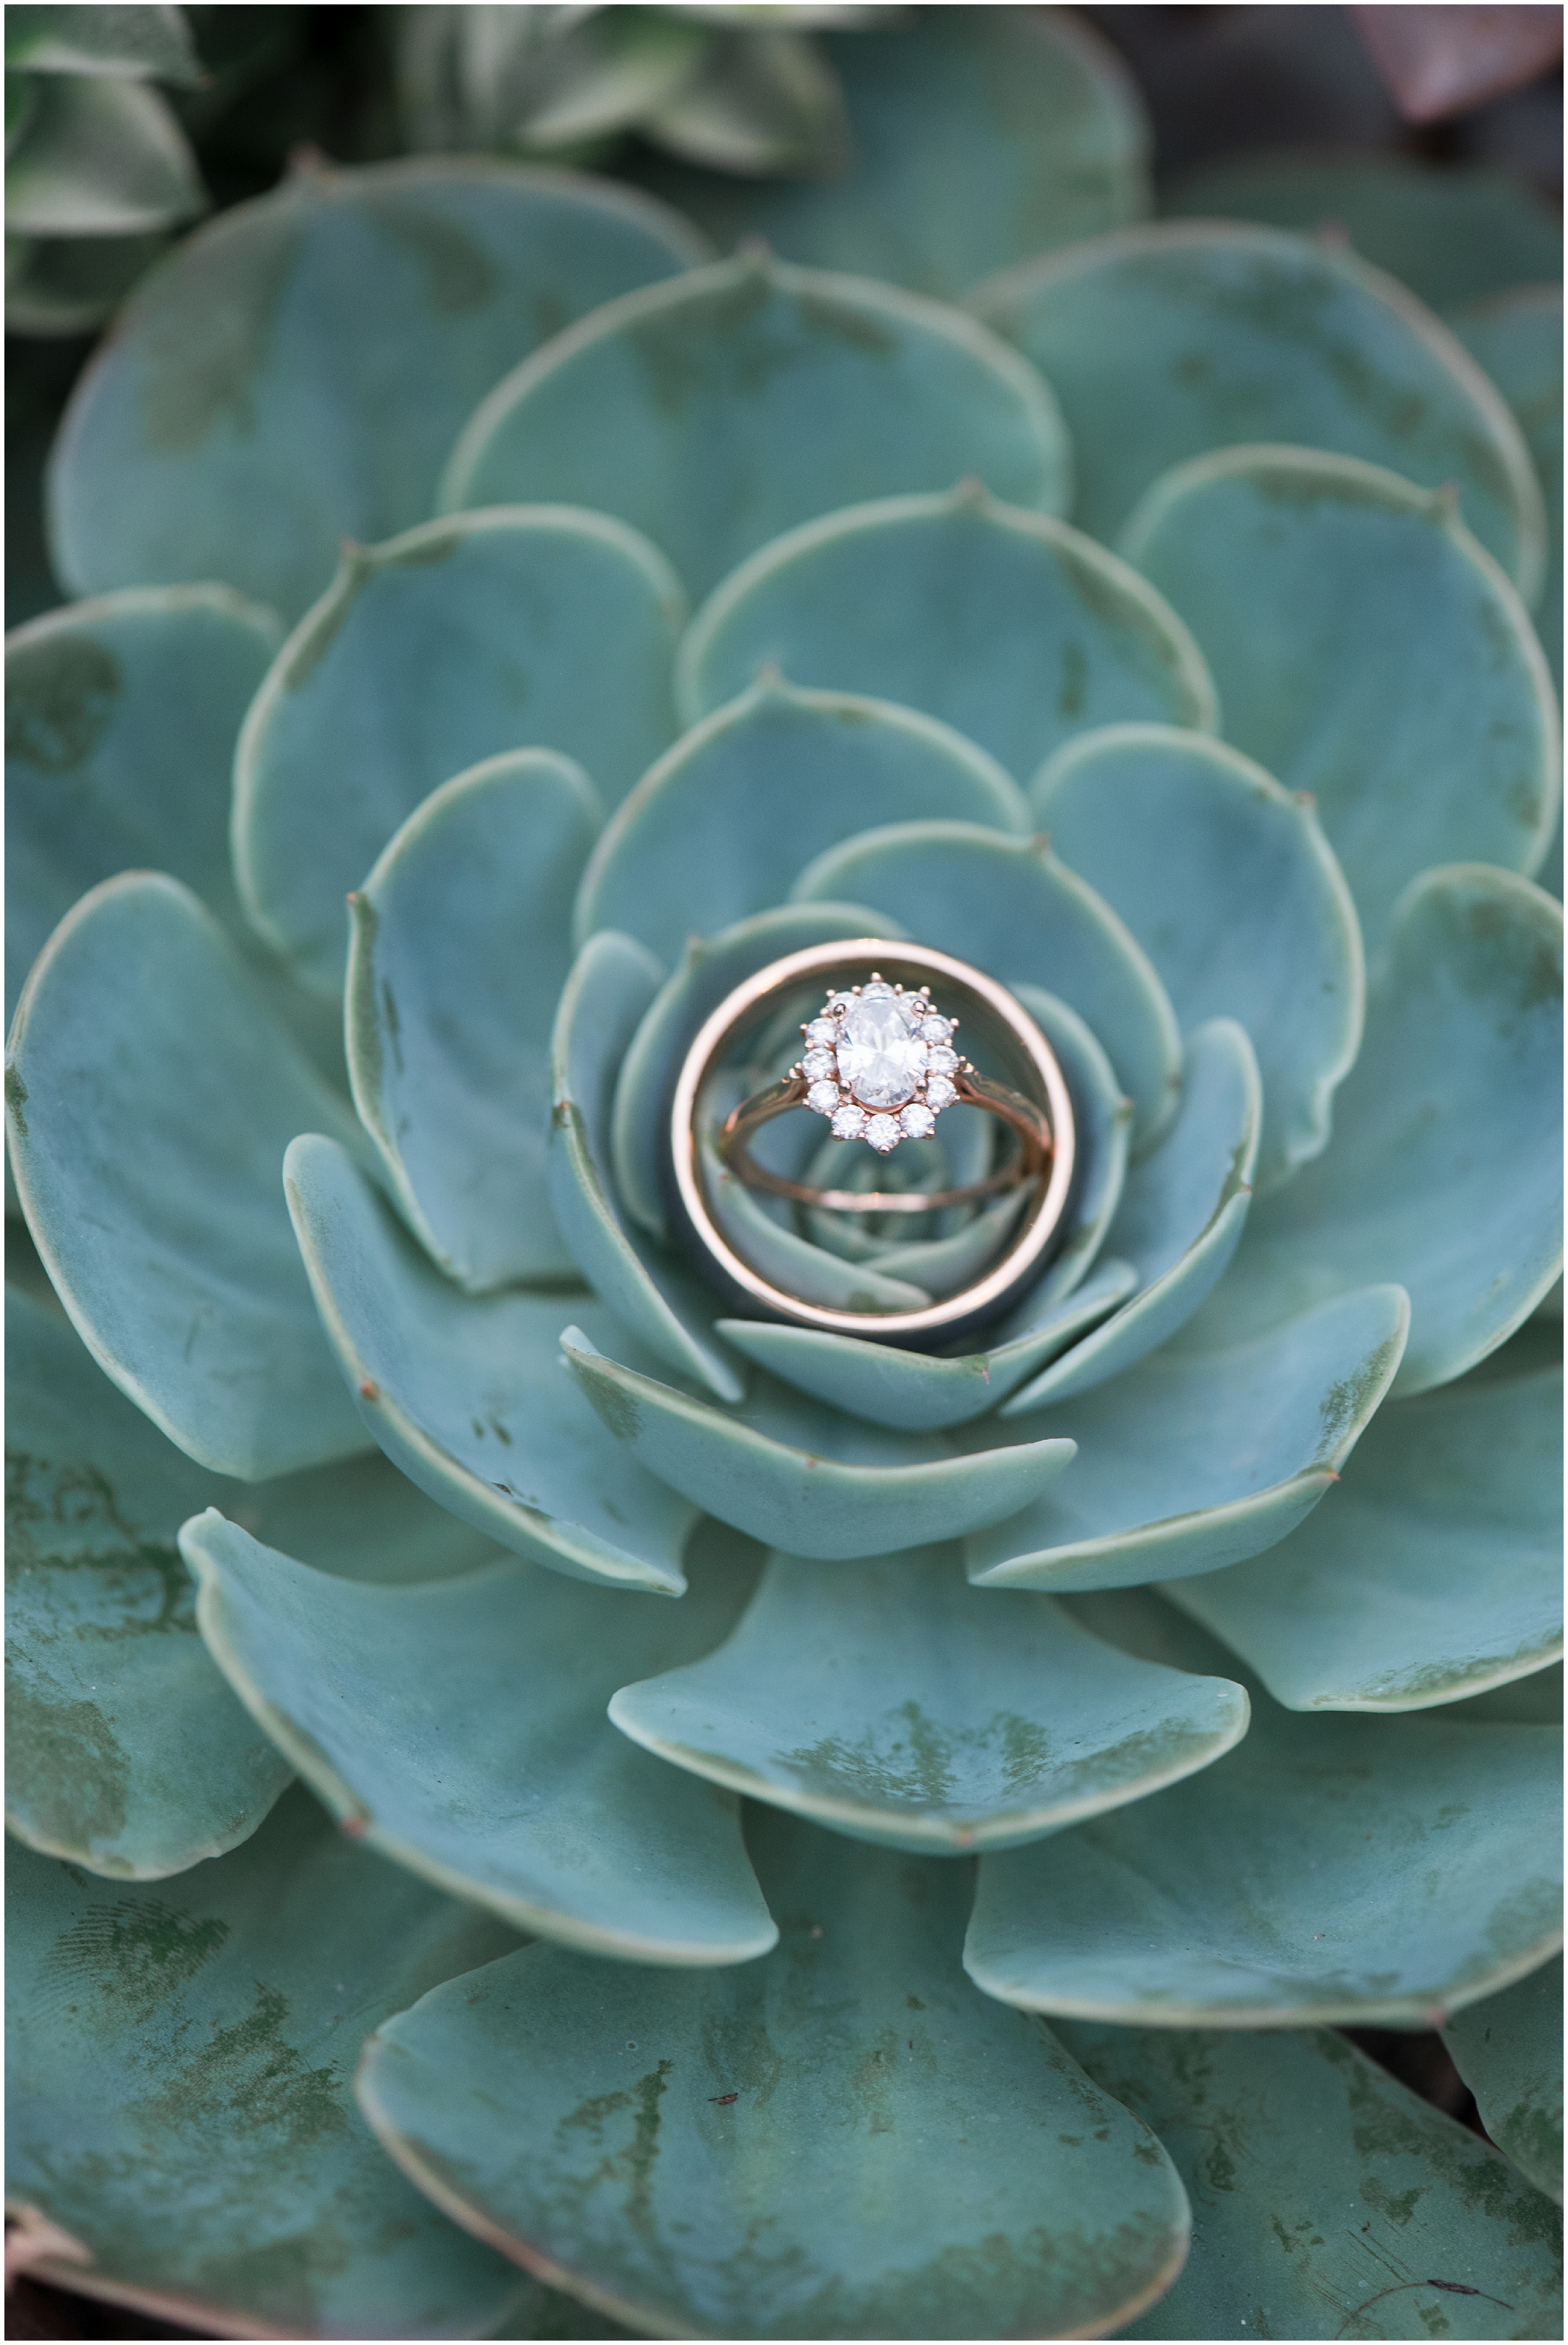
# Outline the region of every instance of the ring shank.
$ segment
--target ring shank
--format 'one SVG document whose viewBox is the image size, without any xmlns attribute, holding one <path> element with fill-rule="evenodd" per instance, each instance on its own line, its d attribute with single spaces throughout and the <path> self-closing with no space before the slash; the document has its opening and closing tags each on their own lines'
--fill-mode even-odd
<svg viewBox="0 0 1568 2345">
<path fill-rule="evenodd" d="M 1056 1150 L 1049 1120 L 1021 1095 L 975 1073 L 961 1071 L 953 1077 L 957 1103 L 972 1105 L 998 1118 L 1018 1134 L 1022 1145 L 1017 1157 L 993 1174 L 964 1185 L 934 1193 L 866 1192 L 815 1187 L 770 1172 L 750 1156 L 750 1136 L 775 1117 L 804 1104 L 807 1085 L 804 1076 L 788 1076 L 734 1109 L 721 1130 L 717 1145 L 720 1157 L 747 1186 L 816 1208 L 853 1213 L 916 1214 L 976 1202 L 1010 1191 L 1044 1173 Z"/>
</svg>

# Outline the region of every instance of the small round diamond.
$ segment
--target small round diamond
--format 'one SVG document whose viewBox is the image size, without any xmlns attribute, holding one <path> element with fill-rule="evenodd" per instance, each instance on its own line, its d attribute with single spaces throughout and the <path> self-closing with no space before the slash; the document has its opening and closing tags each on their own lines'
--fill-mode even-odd
<svg viewBox="0 0 1568 2345">
<path fill-rule="evenodd" d="M 835 1055 L 830 1050 L 818 1048 L 808 1051 L 802 1061 L 803 1071 L 808 1080 L 816 1081 L 832 1076 L 835 1070 Z"/>
<path fill-rule="evenodd" d="M 823 1016 L 813 1020 L 804 1029 L 806 1040 L 813 1046 L 832 1046 L 837 1039 L 837 1024 L 832 1017 Z"/>
<path fill-rule="evenodd" d="M 931 1043 L 945 1043 L 951 1033 L 951 1026 L 948 1020 L 939 1016 L 930 1015 L 923 1018 L 919 1030 L 923 1038 Z"/>
<path fill-rule="evenodd" d="M 952 1103 L 956 1098 L 956 1087 L 947 1076 L 937 1074 L 930 1077 L 926 1085 L 926 1102 L 933 1111 L 938 1111 Z"/>
<path fill-rule="evenodd" d="M 875 980 L 864 986 L 861 990 L 861 998 L 866 1000 L 893 999 L 894 988 L 883 980 Z"/>
<path fill-rule="evenodd" d="M 812 1082 L 806 1093 L 805 1103 L 812 1111 L 830 1117 L 839 1106 L 839 1091 L 837 1084 L 830 1081 Z"/>
<path fill-rule="evenodd" d="M 957 1055 L 948 1048 L 938 1046 L 930 1049 L 927 1059 L 927 1067 L 931 1072 L 947 1074 L 955 1071 L 958 1064 Z M 814 1071 L 808 1064 L 806 1071 L 810 1073 Z"/>
<path fill-rule="evenodd" d="M 866 1121 L 865 1112 L 857 1105 L 848 1103 L 839 1107 L 833 1115 L 831 1128 L 835 1137 L 843 1140 L 852 1139 L 859 1135 Z"/>
<path fill-rule="evenodd" d="M 911 1102 L 902 1110 L 898 1120 L 906 1137 L 916 1139 L 927 1137 L 934 1130 L 935 1117 L 931 1111 L 918 1102 Z"/>
<path fill-rule="evenodd" d="M 869 1119 L 865 1125 L 863 1136 L 878 1152 L 886 1154 L 898 1144 L 902 1137 L 898 1123 L 889 1114 L 875 1114 Z"/>
</svg>

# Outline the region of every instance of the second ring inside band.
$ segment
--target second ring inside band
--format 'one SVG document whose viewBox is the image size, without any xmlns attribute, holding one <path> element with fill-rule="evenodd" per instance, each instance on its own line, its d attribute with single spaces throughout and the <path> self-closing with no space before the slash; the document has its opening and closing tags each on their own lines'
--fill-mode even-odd
<svg viewBox="0 0 1568 2345">
<path fill-rule="evenodd" d="M 1041 1267 L 1063 1213 L 1074 1168 L 1072 1103 L 1049 1045 L 1015 997 L 968 964 L 911 946 L 866 939 L 788 955 L 736 989 L 695 1038 L 678 1085 L 670 1133 L 684 1232 L 694 1257 L 752 1309 L 798 1324 L 916 1344 L 960 1332 L 1001 1310 Z M 835 1115 L 825 1101 L 824 1051 L 835 990 L 840 1015 L 855 998 L 880 995 L 893 1034 L 902 1031 L 887 997 L 902 992 L 906 1024 L 928 1034 L 932 1079 L 922 1082 L 895 1147 L 860 1136 L 875 1113 L 845 1113 L 853 1095 L 841 1079 Z M 805 1109 L 814 1046 L 817 1112 Z"/>
</svg>

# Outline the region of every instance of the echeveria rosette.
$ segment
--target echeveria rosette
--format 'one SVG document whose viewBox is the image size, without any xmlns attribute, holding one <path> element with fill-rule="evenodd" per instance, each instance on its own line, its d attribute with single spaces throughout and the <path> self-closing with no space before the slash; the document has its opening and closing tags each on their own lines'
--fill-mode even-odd
<svg viewBox="0 0 1568 2345">
<path fill-rule="evenodd" d="M 1553 1278 L 1558 908 L 1532 883 L 1557 806 L 1553 694 L 1515 584 L 1539 572 L 1540 512 L 1508 413 L 1426 313 L 1352 263 L 1283 236 L 1187 245 L 1120 233 L 977 303 L 1032 347 L 1063 287 L 1096 310 L 1113 378 L 1160 271 L 1214 341 L 1244 288 L 1248 432 L 1187 373 L 1149 478 L 1107 472 L 1087 340 L 1062 391 L 976 319 L 909 293 L 750 254 L 713 263 L 641 199 L 497 166 L 427 166 L 306 181 L 207 232 L 137 301 L 84 390 L 56 461 L 60 556 L 86 600 L 15 638 L 14 811 L 36 899 L 9 1083 L 16 1181 L 48 1279 L 12 1300 L 20 1473 L 18 1979 L 33 2004 L 15 2190 L 94 2257 L 89 2281 L 244 2334 L 559 2334 L 507 2255 L 633 2329 L 687 2335 L 1239 2334 L 1260 2301 L 1281 2333 L 1333 2334 L 1381 2289 L 1374 2333 L 1549 2334 L 1551 2266 L 1537 1969 L 1554 1949 L 1549 1471 L 1554 1371 L 1531 1315 Z M 943 1358 L 733 1318 L 668 1242 L 658 1120 L 687 1039 L 732 985 L 786 950 L 873 929 L 958 953 L 1015 987 L 1062 1060 L 1086 1157 L 1062 1251 L 986 1343 Z M 963 1229 L 879 1242 L 770 1216 L 739 1191 L 722 1208 L 804 1293 L 900 1301 L 968 1274 Z M 1373 2068 L 1332 2029 L 1448 2017 L 1458 2056 L 1522 2172 Z M 1421 395 L 1426 438 L 1400 450 L 1335 404 L 1346 344 Z M 170 337 L 194 302 L 212 362 L 171 431 Z M 1089 475 L 1118 551 L 1070 522 Z"/>
</svg>

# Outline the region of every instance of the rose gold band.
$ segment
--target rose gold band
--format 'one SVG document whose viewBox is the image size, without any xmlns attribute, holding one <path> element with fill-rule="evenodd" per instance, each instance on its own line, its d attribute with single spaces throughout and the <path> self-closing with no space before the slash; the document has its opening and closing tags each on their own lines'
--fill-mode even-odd
<svg viewBox="0 0 1568 2345">
<path fill-rule="evenodd" d="M 767 966 L 738 986 L 703 1024 L 687 1051 L 672 1099 L 670 1123 L 673 1219 L 688 1252 L 746 1313 L 822 1331 L 921 1347 L 951 1337 L 999 1315 L 1040 1272 L 1062 1224 L 1075 1173 L 1076 1137 L 1071 1098 L 1054 1051 L 1016 997 L 986 974 L 949 955 L 879 938 L 805 948 Z M 1020 1155 L 984 1183 L 919 1195 L 814 1189 L 784 1182 L 751 1159 L 747 1142 L 766 1122 L 803 1102 L 794 1075 L 744 1101 L 720 1132 L 699 1132 L 699 1110 L 707 1086 L 744 1033 L 815 984 L 847 981 L 875 968 L 916 989 L 927 982 L 963 1011 L 968 1045 L 1011 1079 L 1010 1084 L 964 1067 L 965 1103 L 996 1115 L 1019 1135 Z M 728 1169 L 764 1192 L 831 1211 L 912 1213 L 1026 1188 L 1029 1193 L 998 1257 L 969 1285 L 918 1309 L 884 1312 L 839 1308 L 794 1295 L 754 1267 L 722 1225 L 707 1190 L 703 1159 L 716 1141 L 728 1152 Z"/>
<path fill-rule="evenodd" d="M 953 1078 L 958 1103 L 973 1105 L 997 1117 L 1018 1133 L 1023 1146 L 1011 1162 L 981 1181 L 934 1193 L 824 1189 L 784 1178 L 754 1162 L 747 1144 L 752 1134 L 775 1117 L 804 1103 L 807 1086 L 804 1077 L 794 1074 L 741 1104 L 728 1116 L 716 1142 L 720 1157 L 747 1186 L 819 1208 L 845 1213 L 913 1214 L 948 1208 L 1001 1194 L 1040 1176 L 1054 1153 L 1055 1144 L 1048 1118 L 1020 1094 L 962 1068 Z"/>
</svg>

